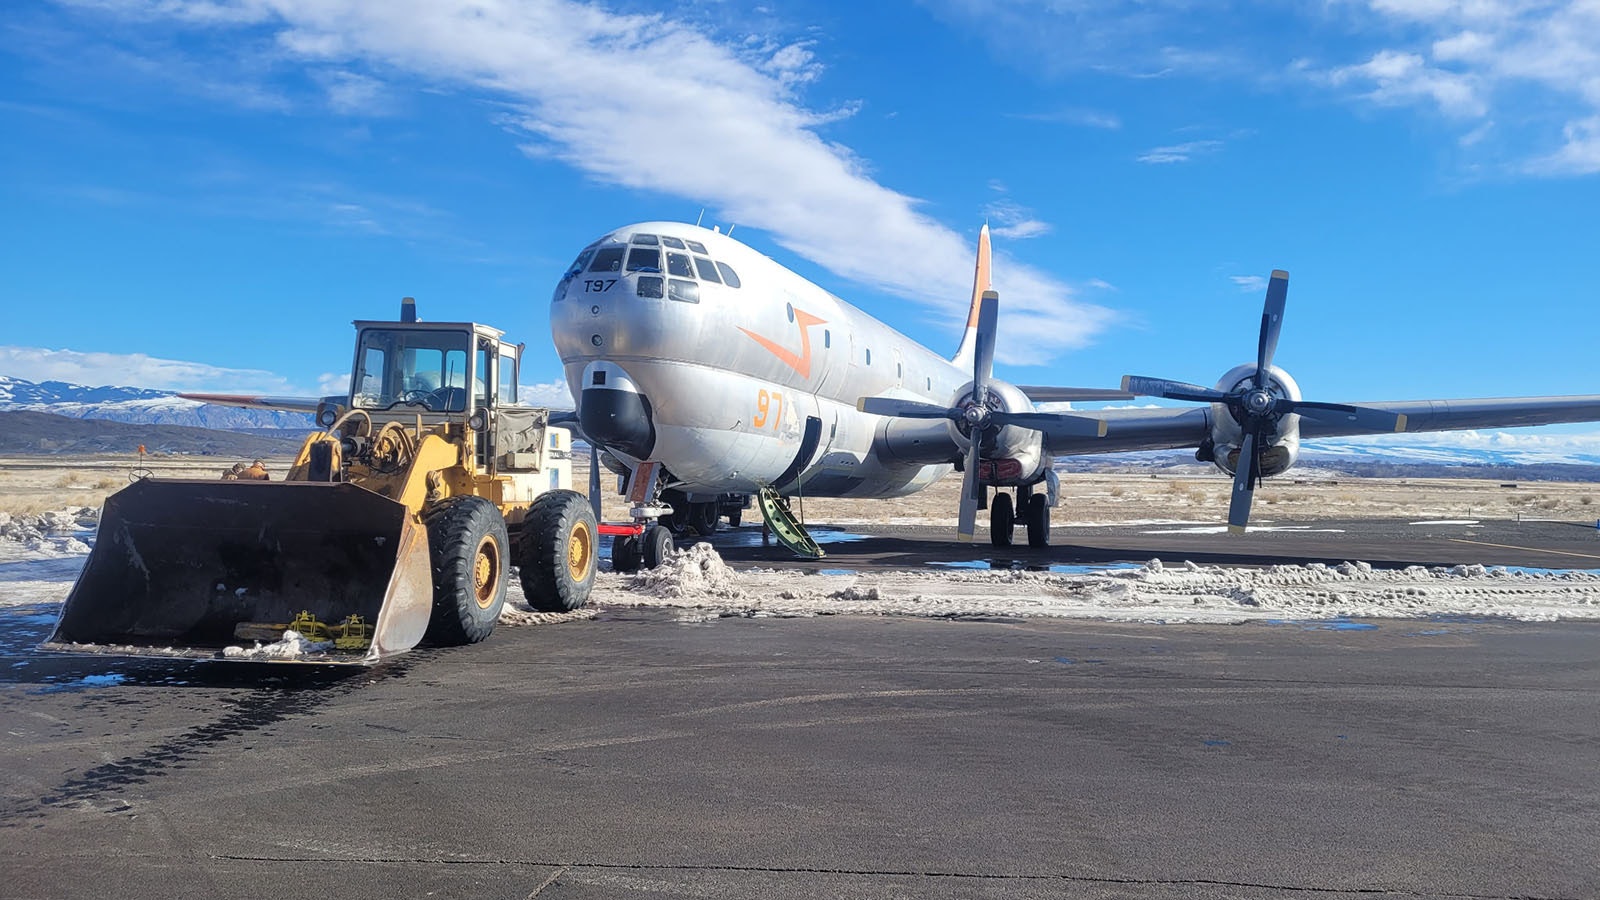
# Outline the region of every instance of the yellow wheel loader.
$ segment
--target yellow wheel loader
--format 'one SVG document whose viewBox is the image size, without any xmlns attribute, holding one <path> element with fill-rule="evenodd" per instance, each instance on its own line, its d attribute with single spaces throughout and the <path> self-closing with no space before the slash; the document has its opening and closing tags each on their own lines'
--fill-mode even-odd
<svg viewBox="0 0 1600 900">
<path fill-rule="evenodd" d="M 475 323 L 418 322 L 408 301 L 399 322 L 359 320 L 350 394 L 322 401 L 316 414 L 321 431 L 308 436 L 284 481 L 143 479 L 106 499 L 95 544 L 45 649 L 96 653 L 362 664 L 408 650 L 424 640 L 446 646 L 481 641 L 492 632 L 505 600 L 509 572 L 517 567 L 525 597 L 534 609 L 565 612 L 586 604 L 597 568 L 598 532 L 588 499 L 570 489 L 570 434 L 549 424 L 549 410 L 516 406 L 517 367 L 522 346 L 506 343 L 501 331 Z"/>
</svg>

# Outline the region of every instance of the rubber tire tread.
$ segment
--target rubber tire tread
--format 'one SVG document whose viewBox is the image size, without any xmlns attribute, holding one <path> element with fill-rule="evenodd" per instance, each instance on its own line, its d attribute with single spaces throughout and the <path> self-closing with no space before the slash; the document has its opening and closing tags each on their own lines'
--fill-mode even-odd
<svg viewBox="0 0 1600 900">
<path fill-rule="evenodd" d="M 614 538 L 611 557 L 612 563 L 612 571 L 618 573 L 630 573 L 637 572 L 642 564 L 642 551 L 639 537 L 635 535 L 622 535 Z"/>
<path fill-rule="evenodd" d="M 655 569 L 676 550 L 671 530 L 659 525 L 646 529 L 641 538 L 644 566 L 649 569 Z"/>
<path fill-rule="evenodd" d="M 1047 547 L 1049 543 L 1050 523 L 1050 509 L 1047 495 L 1037 492 L 1029 497 L 1026 514 L 1028 537 L 1028 546 L 1036 548 Z"/>
<path fill-rule="evenodd" d="M 592 509 L 586 497 L 571 490 L 553 490 L 540 495 L 534 502 L 521 526 L 518 558 L 519 574 L 526 602 L 535 610 L 550 612 L 566 612 L 582 608 L 588 601 L 598 568 L 599 534 Z M 569 571 L 567 557 L 570 535 L 582 523 L 590 533 L 590 562 L 585 578 L 575 580 Z"/>
<path fill-rule="evenodd" d="M 503 515 L 489 500 L 475 496 L 449 497 L 436 506 L 426 519 L 434 593 L 432 613 L 426 635 L 428 643 L 439 646 L 457 646 L 480 642 L 491 634 L 505 602 L 510 543 Z M 492 535 L 499 545 L 501 579 L 496 597 L 488 609 L 479 608 L 475 599 L 474 580 L 475 554 L 480 541 L 487 534 Z"/>
<path fill-rule="evenodd" d="M 996 494 L 990 507 L 990 533 L 992 546 L 1009 547 L 1013 542 L 1015 522 L 1015 510 L 1011 496 L 1003 491 Z"/>
</svg>

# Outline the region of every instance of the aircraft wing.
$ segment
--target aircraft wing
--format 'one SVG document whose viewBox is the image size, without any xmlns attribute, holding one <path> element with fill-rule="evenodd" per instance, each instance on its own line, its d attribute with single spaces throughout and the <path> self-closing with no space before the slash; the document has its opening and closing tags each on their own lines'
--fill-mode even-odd
<svg viewBox="0 0 1600 900">
<path fill-rule="evenodd" d="M 1528 426 L 1600 421 L 1600 395 L 1368 402 L 1349 405 L 1405 416 L 1404 433 Z M 1086 436 L 1047 424 L 1040 426 L 1046 448 L 1057 456 L 1197 447 L 1210 431 L 1212 406 L 1124 410 L 1080 410 L 1075 414 L 1097 418 L 1108 423 L 1105 437 Z M 1339 420 L 1339 416 L 1302 417 L 1299 428 L 1302 439 L 1394 433 L 1395 428 L 1377 428 Z"/>
<path fill-rule="evenodd" d="M 316 413 L 320 403 L 326 401 L 337 406 L 345 401 L 345 397 L 341 395 L 324 398 L 277 397 L 271 396 L 198 393 L 180 392 L 177 396 L 216 405 L 295 412 Z"/>
</svg>

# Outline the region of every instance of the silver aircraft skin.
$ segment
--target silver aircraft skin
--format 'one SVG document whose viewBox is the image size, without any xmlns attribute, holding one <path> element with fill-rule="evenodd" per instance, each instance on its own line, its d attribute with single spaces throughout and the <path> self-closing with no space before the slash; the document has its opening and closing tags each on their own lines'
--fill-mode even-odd
<svg viewBox="0 0 1600 900">
<path fill-rule="evenodd" d="M 896 497 L 922 489 L 971 459 L 979 465 L 967 478 L 973 502 L 985 506 L 989 488 L 1015 487 L 1017 521 L 1036 484 L 1056 503 L 1052 456 L 1191 447 L 1238 480 L 1236 497 L 1243 509 L 1229 520 L 1241 528 L 1258 478 L 1280 474 L 1296 462 L 1300 439 L 1399 431 L 1415 432 L 1600 420 L 1600 395 L 1464 400 L 1385 401 L 1354 406 L 1304 401 L 1294 380 L 1271 362 L 1288 274 L 1274 271 L 1257 359 L 1226 372 L 1215 389 L 1139 377 L 1124 380 L 1134 392 L 1202 402 L 1201 407 L 1036 413 L 1034 402 L 1114 396 L 1114 391 L 1017 387 L 991 378 L 993 309 L 984 335 L 979 316 L 991 272 L 987 227 L 980 235 L 971 316 L 956 355 L 946 358 L 726 234 L 692 225 L 657 220 L 620 227 L 586 246 L 555 288 L 550 323 L 582 429 L 618 471 L 653 461 L 666 471 L 662 485 L 698 500 L 769 487 L 810 497 Z M 963 508 L 962 537 L 971 536 L 970 512 Z M 975 423 L 982 438 L 975 453 L 970 438 Z"/>
</svg>

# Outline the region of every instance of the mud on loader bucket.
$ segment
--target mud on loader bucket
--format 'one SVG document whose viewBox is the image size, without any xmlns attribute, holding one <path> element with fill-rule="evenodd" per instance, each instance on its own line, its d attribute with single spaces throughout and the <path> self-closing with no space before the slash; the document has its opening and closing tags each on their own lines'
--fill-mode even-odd
<svg viewBox="0 0 1600 900">
<path fill-rule="evenodd" d="M 253 647 L 252 637 L 271 643 L 302 613 L 352 638 L 337 642 L 344 648 L 295 657 L 288 661 L 324 664 L 368 664 L 416 645 L 426 632 L 433 600 L 426 528 L 414 524 L 406 506 L 348 483 L 166 480 L 145 479 L 106 499 L 95 545 L 44 649 L 117 655 L 222 658 L 224 646 Z"/>
</svg>

